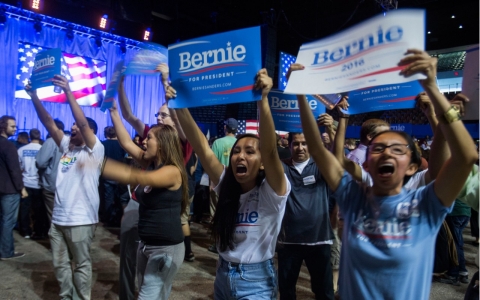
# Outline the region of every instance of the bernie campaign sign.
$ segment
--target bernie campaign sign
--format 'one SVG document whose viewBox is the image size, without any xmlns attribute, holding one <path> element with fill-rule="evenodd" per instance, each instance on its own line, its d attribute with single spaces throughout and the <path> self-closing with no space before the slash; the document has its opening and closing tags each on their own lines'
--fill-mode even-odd
<svg viewBox="0 0 480 300">
<path fill-rule="evenodd" d="M 303 132 L 300 117 L 300 112 L 296 95 L 285 94 L 280 91 L 271 91 L 268 95 L 268 100 L 270 107 L 276 130 L 291 132 Z M 317 99 L 312 96 L 307 96 L 307 101 L 316 119 L 320 114 L 325 113 L 325 106 Z"/>
<path fill-rule="evenodd" d="M 177 91 L 177 98 L 169 101 L 169 107 L 176 108 L 194 107 L 244 102 L 260 100 L 261 96 L 261 91 L 254 90 L 255 76 L 262 66 L 261 45 L 261 36 L 260 27 L 254 27 L 193 39 L 168 46 L 169 63 L 171 84 Z"/>
<path fill-rule="evenodd" d="M 36 89 L 44 87 L 53 85 L 52 80 L 55 75 L 61 74 L 61 60 L 62 54 L 60 49 L 56 48 L 42 51 L 36 54 L 34 64 L 32 71 L 31 79 L 31 85 L 33 89 Z"/>
<path fill-rule="evenodd" d="M 417 9 L 405 9 L 388 12 L 386 16 L 380 15 L 333 36 L 314 42 L 302 45 L 299 50 L 296 62 L 305 66 L 304 70 L 293 72 L 284 93 L 293 94 L 333 94 L 351 91 L 374 86 L 408 82 L 420 79 L 425 79 L 425 75 L 417 74 L 406 78 L 398 73 L 406 66 L 398 66 L 398 62 L 405 57 L 406 50 L 410 48 L 424 49 L 425 39 L 425 11 Z"/>
<path fill-rule="evenodd" d="M 348 95 L 349 108 L 346 112 L 349 114 L 357 114 L 376 111 L 386 110 L 407 109 L 411 109 L 415 107 L 417 95 L 424 90 L 418 81 L 411 81 L 411 82 L 388 85 L 379 86 L 362 89 L 350 92 Z"/>
</svg>

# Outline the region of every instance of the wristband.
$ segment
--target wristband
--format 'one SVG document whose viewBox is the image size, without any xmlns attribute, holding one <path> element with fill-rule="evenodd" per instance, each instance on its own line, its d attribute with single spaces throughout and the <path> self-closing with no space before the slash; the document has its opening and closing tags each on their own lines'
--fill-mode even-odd
<svg viewBox="0 0 480 300">
<path fill-rule="evenodd" d="M 453 122 L 461 120 L 461 116 L 459 111 L 457 107 L 453 106 L 452 106 L 438 119 L 441 120 L 443 123 L 448 124 L 453 123 Z"/>
</svg>

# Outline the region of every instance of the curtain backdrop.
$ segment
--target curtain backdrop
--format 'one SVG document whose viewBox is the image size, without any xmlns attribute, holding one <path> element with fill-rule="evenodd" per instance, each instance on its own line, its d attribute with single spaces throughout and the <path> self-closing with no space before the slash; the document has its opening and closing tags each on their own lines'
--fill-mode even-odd
<svg viewBox="0 0 480 300">
<path fill-rule="evenodd" d="M 65 31 L 54 28 L 45 27 L 38 35 L 33 28 L 33 23 L 8 17 L 5 26 L 0 26 L 0 115 L 11 115 L 17 119 L 18 132 L 38 128 L 42 133 L 44 139 L 47 134 L 46 130 L 40 122 L 30 100 L 15 99 L 16 78 L 18 61 L 18 42 L 22 41 L 48 48 L 59 48 L 64 52 L 106 61 L 107 65 L 106 73 L 107 79 L 107 85 L 110 80 L 115 64 L 124 58 L 127 63 L 134 55 L 137 50 L 127 49 L 125 54 L 121 54 L 120 47 L 104 42 L 101 48 L 97 48 L 93 39 L 75 35 L 72 41 L 67 39 Z M 165 101 L 163 88 L 161 84 L 159 76 L 126 76 L 125 81 L 125 89 L 134 115 L 147 124 L 157 123 L 154 115 Z M 64 122 L 66 131 L 70 129 L 74 121 L 69 104 L 42 102 L 47 111 L 51 114 L 53 118 L 57 118 Z M 104 139 L 103 128 L 112 124 L 108 113 L 102 113 L 99 108 L 82 106 L 85 115 L 94 119 L 97 123 L 99 130 L 97 135 L 100 139 Z M 133 137 L 134 133 L 133 128 L 124 122 L 128 131 Z"/>
</svg>

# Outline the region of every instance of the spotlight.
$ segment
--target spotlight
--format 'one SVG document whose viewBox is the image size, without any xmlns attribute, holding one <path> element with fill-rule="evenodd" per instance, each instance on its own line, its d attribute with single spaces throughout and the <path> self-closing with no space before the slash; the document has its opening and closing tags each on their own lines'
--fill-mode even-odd
<svg viewBox="0 0 480 300">
<path fill-rule="evenodd" d="M 426 32 L 429 34 L 431 34 L 431 31 Z"/>
<path fill-rule="evenodd" d="M 41 20 L 39 20 L 37 19 L 34 23 L 33 27 L 34 27 L 36 34 L 40 34 L 42 31 L 42 25 Z"/>
<path fill-rule="evenodd" d="M 144 33 L 144 35 L 143 39 L 146 41 L 150 41 L 151 39 L 151 29 L 149 28 L 147 28 Z"/>
<path fill-rule="evenodd" d="M 96 48 L 101 48 L 102 46 L 102 41 L 101 36 L 97 35 L 95 38 L 95 45 L 98 47 Z"/>
<path fill-rule="evenodd" d="M 109 29 L 107 28 L 108 26 L 108 15 L 104 14 L 106 15 L 103 15 L 100 21 L 99 27 L 103 29 Z"/>
<path fill-rule="evenodd" d="M 455 17 L 455 15 L 452 15 L 451 18 L 454 19 Z"/>
<path fill-rule="evenodd" d="M 44 1 L 42 0 L 30 0 L 30 7 L 35 10 L 39 11 L 43 10 Z"/>
<path fill-rule="evenodd" d="M 459 28 L 462 29 L 464 27 L 461 25 L 459 25 Z"/>
</svg>

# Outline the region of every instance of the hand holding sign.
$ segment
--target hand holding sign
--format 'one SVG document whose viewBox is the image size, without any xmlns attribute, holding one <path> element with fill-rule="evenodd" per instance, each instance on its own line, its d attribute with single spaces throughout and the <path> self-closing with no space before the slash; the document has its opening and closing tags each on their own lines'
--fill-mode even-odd
<svg viewBox="0 0 480 300">
<path fill-rule="evenodd" d="M 26 84 L 25 89 L 26 93 L 32 98 L 35 97 L 37 97 L 37 93 L 36 89 L 33 89 L 31 85 L 31 81 L 29 79 L 27 86 Z"/>
<path fill-rule="evenodd" d="M 456 107 L 459 111 L 461 116 L 463 117 L 465 114 L 465 103 L 471 102 L 470 101 L 470 99 L 465 95 L 461 93 L 455 95 L 453 99 L 450 102 L 451 105 Z"/>
<path fill-rule="evenodd" d="M 427 118 L 433 116 L 435 116 L 434 106 L 426 92 L 421 92 L 418 96 L 416 100 L 417 100 L 417 106 L 420 108 Z"/>
<path fill-rule="evenodd" d="M 408 49 L 406 53 L 407 56 L 400 61 L 398 65 L 401 66 L 408 65 L 399 73 L 405 77 L 409 77 L 416 74 L 423 74 L 427 76 L 427 78 L 419 81 L 424 88 L 430 87 L 431 88 L 436 88 L 437 58 L 431 56 L 426 52 L 421 50 L 415 49 Z"/>
<path fill-rule="evenodd" d="M 262 68 L 257 74 L 257 79 L 255 85 L 255 89 L 257 90 L 261 89 L 262 91 L 262 99 L 267 98 L 268 94 L 272 88 L 273 84 L 272 78 L 269 77 L 265 68 Z"/>
<path fill-rule="evenodd" d="M 168 86 L 170 84 L 169 79 L 169 68 L 167 64 L 165 63 L 161 63 L 163 64 L 159 64 L 156 68 L 156 72 L 157 71 L 161 73 L 162 81 L 162 83 L 164 87 Z"/>
<path fill-rule="evenodd" d="M 59 75 L 55 75 L 52 81 L 52 82 L 55 86 L 59 86 L 64 92 L 65 93 L 67 93 L 71 92 L 69 84 L 69 82 L 66 77 Z"/>
</svg>

